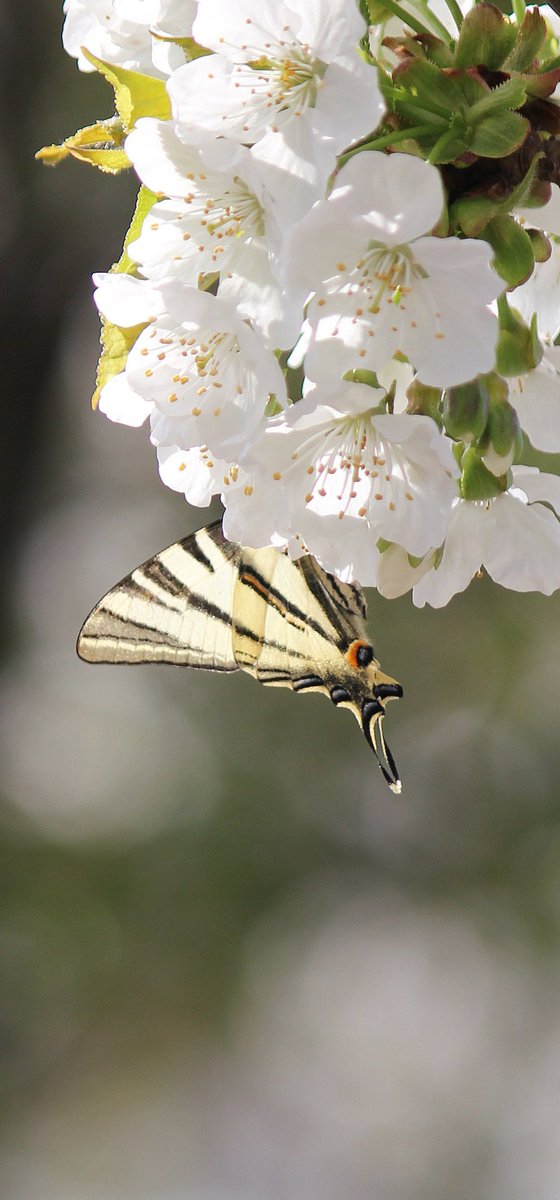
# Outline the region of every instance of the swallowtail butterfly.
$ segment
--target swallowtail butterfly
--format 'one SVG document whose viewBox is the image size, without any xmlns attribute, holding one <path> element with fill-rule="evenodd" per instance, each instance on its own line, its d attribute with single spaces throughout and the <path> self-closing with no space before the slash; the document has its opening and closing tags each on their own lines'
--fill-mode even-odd
<svg viewBox="0 0 560 1200">
<path fill-rule="evenodd" d="M 274 548 L 253 550 L 225 540 L 219 521 L 168 547 L 129 574 L 100 601 L 84 623 L 77 642 L 78 655 L 88 662 L 135 664 L 161 662 L 227 672 L 242 669 L 267 686 L 288 686 L 298 693 L 319 692 L 328 696 L 336 706 L 351 710 L 378 760 L 383 775 L 393 792 L 402 790 L 397 768 L 382 731 L 386 701 L 403 695 L 401 685 L 381 671 L 365 629 L 366 603 L 360 586 L 344 584 L 323 570 L 309 554 L 295 561 Z"/>
</svg>

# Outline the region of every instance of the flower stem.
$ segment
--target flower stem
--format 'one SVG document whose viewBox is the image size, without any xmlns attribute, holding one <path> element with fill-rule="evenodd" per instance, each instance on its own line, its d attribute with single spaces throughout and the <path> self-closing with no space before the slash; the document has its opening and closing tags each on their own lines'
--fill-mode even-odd
<svg viewBox="0 0 560 1200">
<path fill-rule="evenodd" d="M 462 28 L 463 16 L 457 0 L 445 0 L 445 1 L 450 12 L 459 31 Z"/>
<path fill-rule="evenodd" d="M 429 34 L 431 31 L 428 27 L 400 6 L 397 0 L 383 0 L 383 7 L 401 20 L 404 25 L 414 30 L 417 34 L 424 35 Z M 430 20 L 445 39 L 446 43 L 449 43 L 450 39 L 448 32 L 442 24 L 430 12 Z M 370 14 L 370 19 L 375 23 L 374 6 L 368 1 L 368 10 Z"/>
<path fill-rule="evenodd" d="M 428 135 L 433 131 L 433 125 L 426 124 L 401 130 L 396 130 L 389 134 L 376 138 L 369 142 L 353 148 L 340 156 L 338 161 L 339 167 L 343 166 L 352 156 L 363 151 L 382 150 L 389 146 L 402 141 Z"/>
</svg>

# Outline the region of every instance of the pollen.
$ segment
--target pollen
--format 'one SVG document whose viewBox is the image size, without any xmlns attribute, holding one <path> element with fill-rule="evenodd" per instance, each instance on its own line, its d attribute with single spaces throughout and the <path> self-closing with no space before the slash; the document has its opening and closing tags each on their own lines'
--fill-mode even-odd
<svg viewBox="0 0 560 1200">
<path fill-rule="evenodd" d="M 272 476 L 273 480 L 279 481 L 282 477 L 281 472 L 277 471 L 275 471 Z"/>
<path fill-rule="evenodd" d="M 178 470 L 180 471 L 184 471 L 186 468 L 186 464 L 187 463 L 183 462 L 179 464 Z"/>
<path fill-rule="evenodd" d="M 247 496 L 251 496 L 253 493 L 254 488 L 250 485 L 246 485 L 244 489 L 244 494 Z"/>
<path fill-rule="evenodd" d="M 413 501 L 414 497 L 413 496 L 410 492 L 405 492 L 405 498 L 410 501 Z"/>
<path fill-rule="evenodd" d="M 198 407 L 193 407 L 192 410 L 192 414 L 195 418 L 202 414 L 201 413 L 202 410 Z"/>
</svg>

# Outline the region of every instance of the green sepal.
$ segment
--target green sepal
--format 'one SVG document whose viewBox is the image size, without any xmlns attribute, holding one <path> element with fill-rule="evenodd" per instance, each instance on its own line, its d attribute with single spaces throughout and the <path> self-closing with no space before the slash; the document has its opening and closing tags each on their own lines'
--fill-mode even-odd
<svg viewBox="0 0 560 1200">
<path fill-rule="evenodd" d="M 532 73 L 524 73 L 522 77 L 525 89 L 528 96 L 538 98 L 545 98 L 550 97 L 555 90 L 560 80 L 560 68 L 547 71 L 540 71 L 536 74 Z M 548 132 L 557 132 L 557 129 L 551 128 L 547 125 Z M 548 111 L 550 116 L 551 110 Z"/>
<path fill-rule="evenodd" d="M 171 116 L 171 105 L 164 80 L 142 74 L 117 65 L 108 63 L 83 48 L 82 52 L 84 56 L 104 77 L 114 89 L 115 105 L 126 133 L 130 131 L 141 117 L 148 116 L 167 121 Z"/>
<path fill-rule="evenodd" d="M 492 70 L 498 69 L 513 49 L 518 31 L 517 26 L 509 22 L 505 16 L 493 4 L 479 3 L 465 15 L 455 50 L 455 66 L 467 68 L 473 66 L 483 65 Z"/>
<path fill-rule="evenodd" d="M 481 376 L 470 382 L 446 389 L 443 395 L 443 423 L 449 437 L 469 443 L 479 438 L 486 428 L 489 410 L 489 400 L 484 377 Z"/>
<path fill-rule="evenodd" d="M 440 429 L 442 424 L 441 407 L 442 393 L 440 389 L 423 384 L 416 376 L 407 389 L 407 413 L 413 415 L 420 415 L 429 416 Z"/>
<path fill-rule="evenodd" d="M 363 369 L 351 369 L 343 374 L 343 380 L 351 382 L 361 383 L 378 390 L 382 387 L 374 371 Z"/>
<path fill-rule="evenodd" d="M 450 224 L 452 228 L 460 227 L 467 237 L 477 237 L 481 234 L 488 224 L 501 210 L 501 204 L 482 196 L 476 195 L 470 196 L 466 195 L 458 199 L 449 209 Z"/>
<path fill-rule="evenodd" d="M 96 374 L 96 386 L 92 399 L 92 408 L 97 409 L 101 390 L 110 380 L 124 369 L 129 352 L 148 322 L 141 323 L 134 326 L 120 327 L 101 316 L 101 351 Z M 121 257 L 111 268 L 111 273 L 120 273 L 133 275 L 137 274 L 137 264 L 128 256 L 127 246 L 137 238 L 144 220 L 157 198 L 148 188 L 142 186 L 139 191 L 133 217 L 126 235 Z"/>
<path fill-rule="evenodd" d="M 515 42 L 509 54 L 502 64 L 504 70 L 522 72 L 527 71 L 536 59 L 547 38 L 547 25 L 537 8 L 525 12 L 522 24 L 518 27 Z"/>
<path fill-rule="evenodd" d="M 111 118 L 83 128 L 64 140 L 61 144 L 44 147 L 36 153 L 35 158 L 41 161 L 48 166 L 55 166 L 70 156 L 80 161 L 95 166 L 102 171 L 115 174 L 132 166 L 123 147 L 125 132 L 119 118 Z"/>
<path fill-rule="evenodd" d="M 484 238 L 491 246 L 494 252 L 493 266 L 511 290 L 528 279 L 534 268 L 534 256 L 530 237 L 520 224 L 509 215 L 497 215 L 487 224 L 484 231 Z"/>
<path fill-rule="evenodd" d="M 479 449 L 475 446 L 471 446 L 465 452 L 462 459 L 462 473 L 460 483 L 460 489 L 463 499 L 473 501 L 490 499 L 499 495 L 507 489 L 507 481 L 505 477 L 499 478 L 489 471 L 482 461 Z"/>
<path fill-rule="evenodd" d="M 552 248 L 550 240 L 542 230 L 535 228 L 524 229 L 530 239 L 533 256 L 535 263 L 542 263 L 548 261 L 551 256 Z"/>
</svg>

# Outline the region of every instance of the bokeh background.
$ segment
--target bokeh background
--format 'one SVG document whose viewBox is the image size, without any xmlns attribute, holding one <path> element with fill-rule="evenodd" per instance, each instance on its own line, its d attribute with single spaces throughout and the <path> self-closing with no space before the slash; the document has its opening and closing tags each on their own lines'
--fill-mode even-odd
<svg viewBox="0 0 560 1200">
<path fill-rule="evenodd" d="M 481 579 L 442 612 L 415 611 L 408 599 L 390 603 L 370 597 L 371 628 L 384 666 L 405 684 L 406 700 L 391 708 L 386 728 L 406 785 L 401 799 L 389 794 L 353 721 L 321 700 L 258 689 L 252 681 L 166 669 L 87 667 L 75 658 L 74 641 L 82 620 L 100 595 L 138 562 L 209 519 L 160 485 L 145 432 L 114 427 L 89 409 L 99 338 L 88 276 L 116 259 L 133 204 L 134 183 L 69 163 L 53 171 L 33 162 L 34 150 L 109 112 L 111 95 L 100 79 L 81 75 L 60 48 L 61 10 L 50 0 L 0 10 L 2 322 L 2 597 L 0 905 L 0 1190 L 5 1200 L 450 1200 L 557 1200 L 560 1190 L 560 668 L 558 655 L 560 599 L 505 593 Z"/>
</svg>

